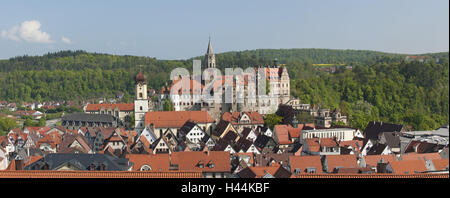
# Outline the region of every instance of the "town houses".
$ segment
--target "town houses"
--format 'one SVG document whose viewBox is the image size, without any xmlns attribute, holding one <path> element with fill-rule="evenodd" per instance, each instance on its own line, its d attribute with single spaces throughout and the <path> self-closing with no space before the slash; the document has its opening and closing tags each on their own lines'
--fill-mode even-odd
<svg viewBox="0 0 450 198">
<path fill-rule="evenodd" d="M 265 72 L 270 92 L 267 98 L 258 98 L 255 103 L 210 103 L 206 101 L 185 103 L 179 99 L 185 96 L 177 91 L 174 84 L 161 88 L 156 103 L 150 98 L 145 74 L 140 70 L 134 78 L 135 92 L 134 103 L 86 103 L 80 112 L 64 114 L 61 119 L 61 123 L 53 126 L 19 127 L 9 130 L 4 136 L 0 136 L 0 174 L 12 171 L 102 171 L 158 173 L 179 176 L 193 176 L 208 178 L 301 178 L 313 175 L 369 175 L 389 174 L 393 175 L 408 174 L 448 174 L 449 164 L 448 155 L 449 129 L 448 125 L 432 131 L 408 131 L 406 126 L 399 124 L 372 121 L 363 129 L 354 128 L 347 126 L 347 117 L 339 110 L 322 109 L 315 105 L 301 103 L 299 99 L 291 98 L 288 70 L 275 61 L 272 67 L 256 67 Z M 293 109 L 294 115 L 291 122 L 268 127 L 265 117 L 278 109 L 282 104 Z M 36 110 L 16 110 L 16 104 L 0 101 L 0 106 L 15 111 L 16 117 L 29 116 L 38 120 L 44 115 Z M 189 98 L 200 97 L 201 93 L 192 87 L 205 88 L 209 83 L 188 78 L 190 87 L 187 91 Z M 215 56 L 209 41 L 204 65 L 208 68 L 216 68 Z M 300 123 L 296 115 L 303 112 L 315 118 L 309 123 Z M 168 110 L 161 107 L 168 102 L 174 107 Z M 44 107 L 26 103 L 32 109 Z M 225 78 L 219 85 L 229 83 Z M 245 85 L 251 81 L 243 79 Z M 234 97 L 238 92 L 230 92 Z M 211 83 L 215 89 L 216 83 Z"/>
</svg>

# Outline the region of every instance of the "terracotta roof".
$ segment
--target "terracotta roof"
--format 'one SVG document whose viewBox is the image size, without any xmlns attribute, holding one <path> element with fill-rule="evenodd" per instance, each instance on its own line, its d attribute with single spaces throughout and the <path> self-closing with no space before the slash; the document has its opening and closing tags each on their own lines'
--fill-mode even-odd
<svg viewBox="0 0 450 198">
<path fill-rule="evenodd" d="M 178 170 L 184 171 L 190 170 L 206 172 L 231 172 L 230 157 L 230 153 L 222 151 L 209 151 L 205 152 L 193 151 L 189 151 L 187 152 L 173 152 L 171 156 L 171 164 L 178 165 Z"/>
<path fill-rule="evenodd" d="M 86 109 L 86 111 L 100 111 L 102 108 L 106 110 L 111 109 L 113 110 L 117 108 L 120 111 L 134 111 L 134 104 L 132 103 L 130 104 L 87 104 Z"/>
<path fill-rule="evenodd" d="M 375 173 L 375 171 L 368 167 L 369 168 L 340 168 L 337 173 L 338 174 L 353 174 L 370 173 Z"/>
<path fill-rule="evenodd" d="M 390 162 L 390 164 L 394 172 L 394 174 L 410 174 L 419 173 L 427 171 L 427 169 L 423 160 L 403 160 L 401 161 L 394 161 Z"/>
<path fill-rule="evenodd" d="M 328 172 L 333 172 L 335 168 L 339 167 L 346 168 L 356 168 L 358 167 L 357 160 L 355 155 L 326 155 L 326 159 L 328 163 Z"/>
<path fill-rule="evenodd" d="M 143 165 L 147 165 L 151 167 L 151 171 L 155 171 L 159 172 L 164 171 L 169 171 L 170 165 L 170 161 L 169 154 L 129 154 L 125 156 L 130 160 L 129 161 L 134 163 L 132 169 L 133 170 L 138 172 Z"/>
<path fill-rule="evenodd" d="M 53 148 L 56 148 L 56 145 L 60 145 L 62 141 L 62 137 L 58 132 L 54 131 L 39 140 L 36 146 L 39 147 L 40 147 L 41 144 L 46 143 L 50 144 Z"/>
<path fill-rule="evenodd" d="M 222 116 L 222 120 L 224 120 L 230 122 L 234 125 L 235 124 L 243 124 L 238 122 L 241 118 L 241 113 L 244 114 L 248 115 L 249 118 L 251 122 L 249 123 L 243 123 L 246 124 L 264 124 L 264 120 L 262 116 L 262 115 L 255 111 L 251 111 L 253 112 L 225 112 Z"/>
<path fill-rule="evenodd" d="M 350 146 L 355 149 L 358 150 L 363 146 L 363 141 L 359 140 L 351 140 L 349 141 L 342 141 L 338 144 L 342 147 L 346 147 Z"/>
<path fill-rule="evenodd" d="M 152 112 L 147 112 L 145 115 L 145 126 L 153 124 L 155 128 L 181 128 L 186 121 L 191 121 L 197 123 L 214 123 L 214 119 L 211 117 L 207 111 L 156 111 Z"/>
<path fill-rule="evenodd" d="M 322 165 L 321 161 L 320 156 L 290 156 L 289 159 L 291 167 L 291 172 L 293 172 L 296 170 L 295 169 L 299 168 L 301 172 L 301 174 L 306 173 L 307 168 L 314 168 L 316 169 L 316 173 L 322 173 Z"/>
<path fill-rule="evenodd" d="M 321 138 L 320 141 L 320 146 L 323 147 L 338 147 L 339 144 L 338 143 L 335 139 L 331 138 Z"/>
<path fill-rule="evenodd" d="M 436 159 L 432 160 L 434 166 L 437 171 L 442 170 L 448 170 L 449 166 L 449 159 Z"/>
<path fill-rule="evenodd" d="M 420 160 L 424 161 L 424 157 L 427 160 L 441 159 L 441 157 L 439 153 L 423 153 L 425 154 L 417 153 L 409 153 L 401 155 L 401 160 Z"/>
<path fill-rule="evenodd" d="M 24 127 L 24 131 L 27 130 L 30 132 L 37 131 L 38 131 L 44 128 L 45 127 L 41 127 L 37 126 L 39 127 Z"/>
<path fill-rule="evenodd" d="M 174 82 L 166 89 L 164 86 L 161 90 L 163 93 L 167 91 L 171 91 L 168 93 L 175 94 L 190 94 L 201 95 L 204 87 L 201 83 L 195 80 L 191 79 L 187 79 L 187 81 L 181 81 L 179 85 L 178 84 L 176 88 L 178 89 L 174 90 L 174 87 L 180 80 L 178 79 L 176 79 L 172 81 Z M 190 83 L 187 88 L 189 88 L 183 90 L 182 83 Z M 194 85 L 196 86 L 197 89 L 194 89 Z"/>
<path fill-rule="evenodd" d="M 278 138 L 278 143 L 281 144 L 290 144 L 294 143 L 290 140 L 290 136 L 289 133 L 287 129 L 288 128 L 287 125 L 275 125 L 274 128 L 274 133 L 276 133 L 276 137 Z"/>
<path fill-rule="evenodd" d="M 277 166 L 256 167 L 248 167 L 242 170 L 238 173 L 238 176 L 242 178 L 260 178 L 265 177 L 267 173 L 276 178 L 289 178 L 291 175 L 291 173 L 279 165 L 275 165 Z"/>
<path fill-rule="evenodd" d="M 202 173 L 198 171 L 173 171 L 159 172 L 137 171 L 56 171 L 47 170 L 43 171 L 0 171 L 0 178 L 202 178 Z"/>
<path fill-rule="evenodd" d="M 377 167 L 378 162 L 382 159 L 386 162 L 398 161 L 397 160 L 395 155 L 366 155 L 364 158 L 367 166 Z"/>
</svg>

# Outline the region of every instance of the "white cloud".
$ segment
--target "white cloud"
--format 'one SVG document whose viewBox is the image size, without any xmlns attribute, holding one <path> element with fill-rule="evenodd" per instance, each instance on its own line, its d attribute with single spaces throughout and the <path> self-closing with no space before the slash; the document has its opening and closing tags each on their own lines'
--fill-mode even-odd
<svg viewBox="0 0 450 198">
<path fill-rule="evenodd" d="M 15 25 L 17 26 L 15 26 L 11 28 L 7 31 L 3 30 L 1 33 L 1 35 L 3 38 L 17 41 L 20 41 L 20 39 L 17 35 L 19 28 L 19 26 Z"/>
<path fill-rule="evenodd" d="M 2 37 L 8 39 L 18 41 L 24 40 L 25 41 L 33 43 L 51 43 L 50 36 L 48 33 L 41 31 L 40 26 L 41 28 L 41 24 L 40 22 L 36 20 L 31 20 L 33 21 L 24 21 L 20 26 L 18 25 L 14 26 L 8 30 L 7 31 L 3 30 L 1 34 Z"/>
<path fill-rule="evenodd" d="M 61 39 L 62 42 L 70 45 L 71 43 L 72 45 L 72 41 L 68 38 L 63 36 Z"/>
</svg>

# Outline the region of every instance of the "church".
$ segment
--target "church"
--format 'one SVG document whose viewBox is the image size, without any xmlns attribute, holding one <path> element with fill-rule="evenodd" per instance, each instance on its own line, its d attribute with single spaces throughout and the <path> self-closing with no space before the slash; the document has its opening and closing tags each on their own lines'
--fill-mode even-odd
<svg viewBox="0 0 450 198">
<path fill-rule="evenodd" d="M 259 78 L 257 71 L 262 70 L 266 78 L 266 83 L 269 83 L 268 88 L 269 90 L 268 94 L 262 96 L 256 96 L 257 88 L 252 89 L 247 86 L 243 87 L 244 96 L 255 96 L 255 98 L 253 102 L 247 102 L 246 99 L 243 103 L 236 102 L 236 96 L 243 93 L 237 92 L 236 86 L 236 82 L 231 82 L 233 86 L 232 96 L 226 95 L 225 86 L 222 86 L 226 83 L 225 76 L 222 77 L 222 82 L 214 82 L 213 86 L 218 85 L 223 87 L 222 102 L 206 101 L 202 99 L 202 91 L 193 89 L 200 86 L 203 90 L 209 82 L 205 80 L 198 81 L 194 79 L 190 78 L 190 87 L 188 93 L 183 93 L 179 90 L 171 90 L 177 81 L 173 81 L 171 85 L 162 87 L 159 93 L 158 102 L 156 109 L 162 110 L 165 100 L 168 99 L 172 104 L 174 111 L 195 111 L 197 110 L 208 111 L 214 119 L 219 118 L 225 112 L 256 111 L 263 115 L 268 114 L 275 113 L 278 108 L 278 105 L 287 103 L 290 99 L 290 80 L 287 69 L 286 67 L 280 67 L 275 59 L 273 66 L 263 67 L 259 66 L 254 68 L 256 74 L 256 78 Z M 211 39 L 210 38 L 205 56 L 205 61 L 203 65 L 204 69 L 213 68 L 217 68 L 215 55 L 213 51 Z M 231 97 L 233 102 L 229 103 L 225 103 L 225 97 Z M 189 102 L 185 102 L 185 98 L 193 99 Z M 248 79 L 245 79 L 244 85 L 248 83 Z M 175 93 L 179 92 L 179 94 L 170 94 Z"/>
</svg>

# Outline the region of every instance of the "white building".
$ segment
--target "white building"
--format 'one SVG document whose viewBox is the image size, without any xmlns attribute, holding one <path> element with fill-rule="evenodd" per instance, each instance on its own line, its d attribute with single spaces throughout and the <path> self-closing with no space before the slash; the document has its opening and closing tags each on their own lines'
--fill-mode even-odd
<svg viewBox="0 0 450 198">
<path fill-rule="evenodd" d="M 347 128 L 335 128 L 331 129 L 322 129 L 306 130 L 302 130 L 301 133 L 301 139 L 318 138 L 335 138 L 339 141 L 348 141 L 352 140 L 357 136 L 361 136 L 361 132 L 357 129 Z"/>
<path fill-rule="evenodd" d="M 136 95 L 136 99 L 134 103 L 135 121 L 135 131 L 140 132 L 145 128 L 145 114 L 148 112 L 149 108 L 149 102 L 147 96 L 147 92 L 146 77 L 142 74 L 141 70 L 136 76 L 135 79 Z"/>
</svg>

